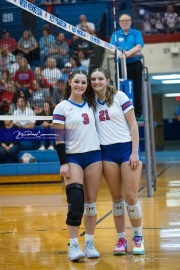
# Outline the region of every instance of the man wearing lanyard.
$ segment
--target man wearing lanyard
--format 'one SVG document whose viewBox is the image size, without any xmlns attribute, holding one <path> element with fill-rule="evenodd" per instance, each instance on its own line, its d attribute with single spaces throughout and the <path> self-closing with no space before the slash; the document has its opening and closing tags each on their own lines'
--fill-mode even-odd
<svg viewBox="0 0 180 270">
<path fill-rule="evenodd" d="M 129 80 L 133 80 L 134 92 L 134 98 L 135 114 L 137 119 L 142 117 L 142 76 L 143 66 L 141 60 L 141 56 L 137 56 L 133 57 L 131 56 L 141 51 L 144 45 L 144 43 L 142 35 L 140 31 L 135 29 L 131 28 L 132 21 L 131 17 L 127 14 L 122 14 L 119 18 L 119 24 L 121 28 L 121 29 L 113 33 L 110 40 L 110 43 L 114 45 L 121 51 L 123 50 L 123 52 L 126 58 L 127 70 L 127 79 Z M 122 78 L 121 72 L 121 68 L 120 59 L 119 60 L 119 77 Z"/>
</svg>

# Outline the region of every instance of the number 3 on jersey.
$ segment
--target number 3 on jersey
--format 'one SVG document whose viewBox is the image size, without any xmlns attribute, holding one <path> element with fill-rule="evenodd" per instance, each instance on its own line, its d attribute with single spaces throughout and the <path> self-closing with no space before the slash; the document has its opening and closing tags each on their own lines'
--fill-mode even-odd
<svg viewBox="0 0 180 270">
<path fill-rule="evenodd" d="M 99 114 L 99 120 L 102 121 L 110 120 L 110 118 L 108 114 L 108 110 L 103 110 L 105 111 L 100 111 Z"/>
<path fill-rule="evenodd" d="M 88 123 L 89 125 L 89 118 L 87 113 L 83 113 L 82 116 L 84 119 L 83 124 L 87 125 Z"/>
</svg>

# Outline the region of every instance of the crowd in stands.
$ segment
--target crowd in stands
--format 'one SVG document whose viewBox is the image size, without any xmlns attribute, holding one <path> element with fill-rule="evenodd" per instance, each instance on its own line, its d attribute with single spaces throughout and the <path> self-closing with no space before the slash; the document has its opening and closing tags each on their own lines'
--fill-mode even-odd
<svg viewBox="0 0 180 270">
<path fill-rule="evenodd" d="M 0 43 L 0 115 L 29 116 L 51 116 L 54 108 L 63 98 L 63 94 L 69 73 L 77 69 L 88 71 L 91 63 L 91 58 L 94 52 L 92 43 L 77 36 L 73 36 L 71 41 L 66 40 L 64 33 L 60 31 L 55 34 L 52 33 L 48 25 L 45 25 L 42 30 L 42 35 L 38 41 L 30 29 L 24 29 L 18 41 L 13 38 L 8 30 L 4 29 L 1 34 Z M 52 128 L 51 122 L 45 121 L 29 121 L 31 120 L 22 121 L 14 120 L 11 125 L 23 128 L 33 128 L 37 126 L 49 129 Z M 78 27 L 91 34 L 96 35 L 94 23 L 89 23 L 84 15 L 80 15 Z M 49 141 L 48 149 L 53 150 L 54 148 L 53 143 Z M 45 150 L 45 145 L 41 143 L 39 150 Z M 5 127 L 5 121 L 0 121 L 0 126 Z M 3 146 L 1 142 L 0 149 Z"/>
</svg>

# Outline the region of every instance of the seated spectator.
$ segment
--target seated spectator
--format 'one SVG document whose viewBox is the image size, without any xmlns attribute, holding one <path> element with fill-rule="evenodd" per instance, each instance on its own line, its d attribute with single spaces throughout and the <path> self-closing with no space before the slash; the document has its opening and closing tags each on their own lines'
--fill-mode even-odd
<svg viewBox="0 0 180 270">
<path fill-rule="evenodd" d="M 2 70 L 7 69 L 9 69 L 11 64 L 15 62 L 15 55 L 14 55 L 10 52 L 8 50 L 8 46 L 6 45 L 2 45 L 4 46 L 0 47 L 0 72 L 1 74 Z"/>
<path fill-rule="evenodd" d="M 82 15 L 79 16 L 79 19 L 80 23 L 76 25 L 76 27 L 84 31 L 90 33 L 88 34 L 94 35 L 95 33 L 95 27 L 94 23 L 90 22 L 88 22 L 86 16 L 82 14 Z"/>
<path fill-rule="evenodd" d="M 24 58 L 24 54 L 22 53 L 18 53 L 16 56 L 16 61 L 12 64 L 10 66 L 9 71 L 12 79 L 13 78 L 14 78 L 15 73 L 19 68 L 20 59 L 23 58 Z M 30 65 L 28 63 L 28 68 L 31 69 Z"/>
<path fill-rule="evenodd" d="M 154 27 L 153 20 L 149 14 L 147 12 L 144 17 L 143 28 L 145 34 L 152 34 L 153 30 L 154 32 Z"/>
<path fill-rule="evenodd" d="M 5 114 L 9 112 L 10 111 L 10 107 L 12 102 L 15 91 L 15 86 L 13 81 L 9 81 L 8 83 L 7 81 L 6 89 L 3 93 L 0 99 L 0 114 Z"/>
<path fill-rule="evenodd" d="M 56 67 L 56 60 L 54 58 L 50 57 L 48 57 L 46 63 L 46 67 L 42 72 L 43 78 L 44 76 L 47 80 L 52 90 L 53 89 L 55 88 L 57 84 L 57 80 L 59 79 L 61 75 L 61 71 L 57 68 Z"/>
<path fill-rule="evenodd" d="M 44 129 L 46 130 L 42 132 L 45 134 L 54 134 L 54 130 L 52 122 L 52 120 L 37 120 L 36 125 L 36 129 L 39 128 Z M 43 110 L 38 114 L 36 115 L 41 116 L 52 116 L 53 112 L 53 109 L 50 103 L 48 102 L 44 102 L 43 106 Z M 43 150 L 42 151 L 46 149 L 45 147 L 47 147 L 48 150 L 54 150 L 54 139 L 50 138 L 51 139 L 41 140 L 41 141 L 40 145 L 39 150 Z"/>
<path fill-rule="evenodd" d="M 56 59 L 57 65 L 57 67 L 61 69 L 63 66 L 64 68 L 64 64 L 69 61 L 69 46 L 65 40 L 65 38 L 64 33 L 59 33 L 61 32 L 57 33 L 56 42 L 52 44 L 49 50 L 48 58 L 50 56 Z"/>
<path fill-rule="evenodd" d="M 35 109 L 35 107 L 42 108 L 45 101 L 46 102 L 51 102 L 51 97 L 49 89 L 45 88 L 41 80 L 33 80 L 33 87 L 34 89 L 32 93 L 30 102 L 32 110 L 33 109 Z"/>
<path fill-rule="evenodd" d="M 19 161 L 18 154 L 21 149 L 21 147 L 19 143 L 14 141 L 3 141 L 5 142 L 0 142 L 0 163 L 18 163 Z M 14 124 L 11 120 L 4 120 L 4 125 L 2 128 L 8 131 L 10 129 L 17 129 L 18 127 L 18 126 Z M 5 130 L 4 132 L 6 132 Z"/>
<path fill-rule="evenodd" d="M 82 66 L 87 70 L 87 74 L 89 70 L 90 59 L 91 58 L 87 56 L 86 52 L 80 50 L 78 53 L 78 57 L 81 64 L 81 66 Z"/>
<path fill-rule="evenodd" d="M 13 115 L 15 116 L 33 116 L 35 115 L 32 109 L 27 106 L 27 103 L 25 98 L 23 97 L 19 97 L 17 100 L 17 108 L 14 112 Z M 18 117 L 17 118 L 17 119 L 12 122 L 17 125 L 20 128 L 33 129 L 35 126 L 35 120 L 18 120 Z"/>
<path fill-rule="evenodd" d="M 87 57 L 91 57 L 90 56 L 93 52 L 93 44 L 91 42 L 80 37 L 76 37 L 71 44 L 71 50 L 72 50 L 74 55 L 78 56 L 78 52 L 80 51 L 84 51 L 86 53 Z"/>
<path fill-rule="evenodd" d="M 2 34 L 2 38 L 0 40 L 0 47 L 4 46 L 5 44 L 7 47 L 7 48 L 10 53 L 14 53 L 15 52 L 17 47 L 17 43 L 15 39 L 11 37 L 10 38 L 10 34 L 7 29 L 3 29 Z"/>
<path fill-rule="evenodd" d="M 80 62 L 78 57 L 76 56 L 72 56 L 70 57 L 71 69 L 72 67 L 71 71 L 78 70 L 82 70 L 86 72 L 87 72 L 86 68 L 83 67 Z"/>
<path fill-rule="evenodd" d="M 23 33 L 22 37 L 19 39 L 17 49 L 18 52 L 22 52 L 29 63 L 30 63 L 35 60 L 39 58 L 39 56 L 38 43 L 30 30 L 24 30 Z"/>
<path fill-rule="evenodd" d="M 156 33 L 165 33 L 164 24 L 164 20 L 159 12 L 157 12 L 154 19 L 152 23 L 153 23 L 154 26 L 156 31 L 158 32 Z"/>
<path fill-rule="evenodd" d="M 5 90 L 6 92 L 7 86 L 7 84 L 10 80 L 11 82 L 11 80 L 10 76 L 9 71 L 8 69 L 4 69 L 1 74 L 0 77 L 0 101 L 3 94 Z"/>
<path fill-rule="evenodd" d="M 167 11 L 164 15 L 164 23 L 166 31 L 166 33 L 176 33 L 178 28 L 179 18 L 178 20 L 178 15 L 174 10 L 174 6 L 171 4 L 170 3 L 167 7 Z"/>
<path fill-rule="evenodd" d="M 41 68 L 40 67 L 36 67 L 34 70 L 34 79 L 39 80 L 41 80 L 44 86 L 49 89 L 50 86 L 47 79 L 44 77 L 43 77 Z M 33 91 L 33 88 L 32 89 Z"/>
<path fill-rule="evenodd" d="M 43 29 L 43 35 L 44 36 L 40 37 L 39 43 L 40 53 L 40 60 L 41 66 L 45 66 L 45 63 L 47 58 L 49 54 L 49 51 L 52 46 L 55 42 L 56 41 L 54 36 L 50 34 L 50 31 L 48 27 L 47 27 Z"/>
<path fill-rule="evenodd" d="M 69 62 L 65 64 L 63 69 L 61 69 L 61 74 L 60 78 L 62 81 L 63 79 L 65 83 L 68 79 L 70 71 L 71 73 L 72 67 L 72 66 L 70 62 Z"/>
<path fill-rule="evenodd" d="M 52 102 L 53 108 L 55 108 L 57 104 L 61 102 L 63 100 L 64 92 L 65 94 L 66 85 L 65 81 L 60 79 L 57 82 L 57 87 L 58 88 L 54 89 L 52 96 Z"/>
<path fill-rule="evenodd" d="M 26 99 L 29 99 L 30 97 L 30 86 L 31 86 L 34 79 L 34 75 L 31 69 L 28 68 L 28 63 L 26 58 L 21 58 L 19 63 L 20 67 L 19 68 L 15 73 L 15 75 L 13 79 L 14 80 L 18 91 L 20 91 L 24 92 Z"/>
</svg>

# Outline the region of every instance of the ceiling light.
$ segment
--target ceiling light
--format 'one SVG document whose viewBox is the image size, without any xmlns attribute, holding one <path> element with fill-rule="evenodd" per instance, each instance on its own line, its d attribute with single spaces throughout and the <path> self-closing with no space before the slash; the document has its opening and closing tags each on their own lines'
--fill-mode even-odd
<svg viewBox="0 0 180 270">
<path fill-rule="evenodd" d="M 180 84 L 180 80 L 163 80 L 162 83 L 165 84 Z"/>
<path fill-rule="evenodd" d="M 170 79 L 168 80 L 173 79 L 180 79 L 180 74 L 169 74 L 165 75 L 156 75 L 151 77 L 155 80 L 161 80 L 166 79 L 166 80 Z"/>
<path fill-rule="evenodd" d="M 166 97 L 175 97 L 180 96 L 180 93 L 169 93 L 164 95 Z"/>
</svg>

